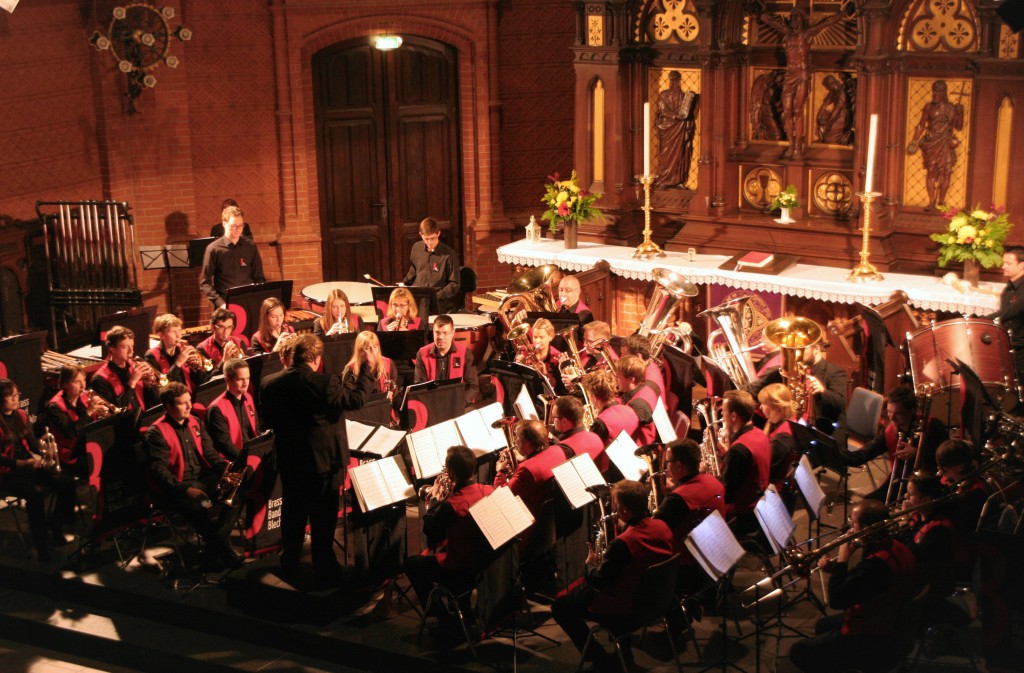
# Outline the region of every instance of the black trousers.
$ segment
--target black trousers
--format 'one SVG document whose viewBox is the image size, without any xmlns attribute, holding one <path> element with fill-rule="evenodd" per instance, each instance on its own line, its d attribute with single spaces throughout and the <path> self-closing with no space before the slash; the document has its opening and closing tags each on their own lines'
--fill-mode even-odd
<svg viewBox="0 0 1024 673">
<path fill-rule="evenodd" d="M 9 493 L 24 500 L 29 521 L 30 531 L 40 559 L 46 561 L 49 557 L 49 533 L 62 534 L 64 525 L 73 522 L 75 499 L 75 483 L 74 476 L 62 472 L 57 474 L 47 469 L 38 468 L 14 468 L 0 481 L 0 486 Z M 46 513 L 46 497 L 53 493 L 56 498 L 54 510 L 48 523 Z"/>
<path fill-rule="evenodd" d="M 199 479 L 182 482 L 184 486 L 199 488 L 209 496 L 212 503 L 212 507 L 204 507 L 203 502 L 187 496 L 184 492 L 158 492 L 153 494 L 154 502 L 159 508 L 183 517 L 202 539 L 208 550 L 215 555 L 224 558 L 233 556 L 234 552 L 229 543 L 231 532 L 236 525 L 241 511 L 241 499 L 232 508 L 216 501 L 216 487 L 221 475 L 215 471 L 202 474 Z"/>
<path fill-rule="evenodd" d="M 403 570 L 416 594 L 421 606 L 425 609 L 428 598 L 434 583 L 444 586 L 457 596 L 471 588 L 476 574 L 473 570 L 459 571 L 450 570 L 440 565 L 434 555 L 417 555 L 408 557 L 403 564 Z M 468 597 L 466 602 L 461 607 L 465 613 L 468 609 L 469 605 Z"/>
<path fill-rule="evenodd" d="M 580 652 L 582 652 L 589 634 L 588 620 L 593 621 L 607 628 L 617 635 L 631 630 L 633 622 L 629 614 L 596 614 L 590 611 L 590 605 L 596 593 L 594 589 L 588 587 L 582 590 L 556 600 L 552 605 L 551 615 L 569 637 Z M 630 641 L 626 639 L 621 644 L 624 655 L 628 656 L 631 651 Z"/>
<path fill-rule="evenodd" d="M 855 669 L 866 673 L 887 672 L 899 662 L 902 653 L 895 636 L 872 635 L 840 636 L 839 629 L 843 620 L 843 614 L 821 618 L 815 626 L 815 636 L 795 642 L 790 649 L 789 656 L 794 666 L 807 673 L 844 673 Z"/>
<path fill-rule="evenodd" d="M 306 524 L 310 526 L 312 556 L 314 571 L 318 574 L 328 575 L 337 572 L 339 564 L 333 548 L 339 505 L 340 473 L 305 474 L 282 471 L 282 547 L 281 564 L 286 567 L 298 565 L 301 556 Z"/>
</svg>

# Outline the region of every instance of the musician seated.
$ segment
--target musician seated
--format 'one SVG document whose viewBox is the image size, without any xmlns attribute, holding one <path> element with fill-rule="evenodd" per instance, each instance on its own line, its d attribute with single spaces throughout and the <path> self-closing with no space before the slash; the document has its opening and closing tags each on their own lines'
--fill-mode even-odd
<svg viewBox="0 0 1024 673">
<path fill-rule="evenodd" d="M 497 474 L 494 481 L 494 487 L 508 486 L 514 495 L 520 496 L 527 507 L 535 518 L 539 518 L 543 504 L 553 496 L 553 477 L 552 468 L 564 462 L 567 457 L 560 447 L 549 445 L 547 429 L 542 422 L 534 420 L 524 420 L 516 427 L 516 436 L 518 451 L 515 456 L 517 465 L 512 465 L 506 451 L 502 451 L 496 466 Z"/>
<path fill-rule="evenodd" d="M 648 488 L 639 482 L 625 480 L 615 483 L 611 489 L 612 505 L 622 531 L 609 543 L 600 564 L 592 546 L 588 545 L 586 584 L 583 589 L 554 601 L 551 615 L 582 653 L 589 634 L 588 621 L 594 621 L 617 633 L 627 632 L 638 626 L 632 623 L 630 617 L 634 607 L 634 599 L 642 576 L 649 567 L 666 560 L 673 555 L 672 531 L 664 522 L 651 518 L 647 510 Z M 621 670 L 618 659 L 600 646 L 589 648 L 597 670 Z M 623 657 L 631 664 L 632 652 L 628 638 L 621 643 Z"/>
<path fill-rule="evenodd" d="M 345 292 L 339 288 L 335 288 L 329 294 L 326 300 L 323 313 L 318 319 L 314 321 L 313 333 L 321 337 L 347 333 L 360 333 L 364 328 L 363 322 L 359 315 L 352 312 L 350 302 Z"/>
<path fill-rule="evenodd" d="M 131 329 L 121 326 L 114 326 L 107 333 L 105 339 L 107 359 L 94 373 L 90 385 L 95 393 L 117 408 L 148 409 L 159 403 L 159 390 L 156 372 L 144 361 L 134 361 L 135 336 Z"/>
<path fill-rule="evenodd" d="M 294 328 L 285 323 L 285 307 L 281 300 L 275 297 L 269 297 L 262 302 L 259 313 L 259 319 L 257 331 L 252 335 L 251 343 L 253 354 L 258 354 L 275 352 L 295 333 Z"/>
<path fill-rule="evenodd" d="M 860 541 L 865 543 L 862 560 L 851 569 L 849 563 L 853 545 L 849 543 L 841 545 L 836 559 L 821 558 L 817 566 L 830 575 L 828 586 L 829 607 L 844 612 L 819 619 L 815 629 L 816 636 L 795 642 L 789 652 L 790 659 L 797 668 L 808 673 L 840 673 L 852 670 L 873 671 L 888 671 L 901 660 L 909 643 L 903 642 L 901 620 L 906 608 L 920 587 L 916 579 L 916 563 L 910 550 L 883 530 Z M 851 515 L 851 530 L 855 535 L 886 519 L 887 511 L 883 503 L 875 500 L 866 500 L 854 506 Z"/>
<path fill-rule="evenodd" d="M 657 430 L 653 422 L 653 411 L 660 397 L 655 385 L 646 381 L 646 373 L 648 366 L 639 356 L 628 355 L 621 358 L 616 364 L 616 378 L 620 401 L 630 407 L 637 414 L 638 426 L 632 437 L 639 446 L 653 443 L 657 437 Z"/>
<path fill-rule="evenodd" d="M 586 453 L 593 459 L 599 471 L 603 473 L 608 470 L 609 460 L 605 452 L 605 445 L 599 436 L 584 426 L 584 405 L 578 398 L 571 396 L 561 396 L 555 400 L 549 418 L 557 435 L 558 444 L 572 452 L 574 456 Z"/>
<path fill-rule="evenodd" d="M 346 389 L 353 389 L 357 384 L 363 364 L 375 359 L 376 365 L 370 369 L 378 384 L 377 391 L 387 396 L 389 400 L 393 402 L 400 397 L 400 380 L 395 362 L 381 354 L 380 343 L 376 333 L 369 331 L 362 331 L 356 338 L 352 357 L 344 367 L 342 373 L 342 382 Z M 399 420 L 396 411 L 392 409 L 391 416 L 393 422 L 397 425 Z"/>
<path fill-rule="evenodd" d="M 430 553 L 407 557 L 403 569 L 422 607 L 426 607 L 427 600 L 434 583 L 441 584 L 457 596 L 470 588 L 475 576 L 486 564 L 490 556 L 490 548 L 469 513 L 469 508 L 494 490 L 492 486 L 480 484 L 476 482 L 477 460 L 472 450 L 464 446 L 453 446 L 448 449 L 445 462 L 445 467 L 451 487 L 451 494 L 446 498 L 441 497 L 441 479 L 437 480 L 429 490 L 426 508 L 422 521 L 422 527 Z"/>
<path fill-rule="evenodd" d="M 755 505 L 769 484 L 771 453 L 769 438 L 751 423 L 756 404 L 752 396 L 745 391 L 731 390 L 723 394 L 722 421 L 728 437 L 728 445 L 724 455 L 721 477 L 725 488 L 726 512 L 736 518 L 730 524 L 737 536 L 749 534 L 759 529 L 753 513 Z"/>
<path fill-rule="evenodd" d="M 663 373 L 660 363 L 653 359 L 650 342 L 648 338 L 638 334 L 634 334 L 623 340 L 620 356 L 633 355 L 640 357 L 646 365 L 645 380 L 657 390 L 658 394 L 666 405 L 666 387 Z"/>
<path fill-rule="evenodd" d="M 796 465 L 800 458 L 791 424 L 796 422 L 797 407 L 790 388 L 786 384 L 769 384 L 759 392 L 757 396 L 759 407 L 766 420 L 763 430 L 769 439 L 771 458 L 769 479 L 791 511 L 795 500 L 796 490 L 794 479 Z"/>
<path fill-rule="evenodd" d="M 154 503 L 158 507 L 182 515 L 201 537 L 210 562 L 224 564 L 231 568 L 240 568 L 245 560 L 232 549 L 229 538 L 240 513 L 241 498 L 231 507 L 217 500 L 218 487 L 228 463 L 216 450 L 206 430 L 198 419 L 191 415 L 191 395 L 184 385 L 173 381 L 163 388 L 160 395 L 165 414 L 149 428 L 145 435 L 144 442 L 148 459 L 148 478 Z"/>
<path fill-rule="evenodd" d="M 58 379 L 59 391 L 48 401 L 43 418 L 43 424 L 53 434 L 59 448 L 61 468 L 77 477 L 85 478 L 90 473 L 90 462 L 86 457 L 83 431 L 86 425 L 110 413 L 111 405 L 97 395 L 86 393 L 86 375 L 83 367 L 76 364 L 67 364 L 62 366 Z"/>
<path fill-rule="evenodd" d="M 181 340 L 182 320 L 172 314 L 163 314 L 154 319 L 152 331 L 159 336 L 160 345 L 147 351 L 145 358 L 148 364 L 156 371 L 165 375 L 168 381 L 175 381 L 185 384 L 189 391 L 194 393 L 199 386 L 210 378 L 212 371 L 208 372 L 203 368 L 200 357 L 196 349 Z"/>
<path fill-rule="evenodd" d="M 633 436 L 639 426 L 639 419 L 632 408 L 621 403 L 617 397 L 618 390 L 615 373 L 608 371 L 597 371 L 583 376 L 582 385 L 586 387 L 593 403 L 598 410 L 598 415 L 590 429 L 600 437 L 606 447 L 612 443 L 624 430 L 628 436 Z"/>
<path fill-rule="evenodd" d="M 248 355 L 248 351 L 245 338 L 241 336 L 234 336 L 233 331 L 237 323 L 237 318 L 234 312 L 224 307 L 214 310 L 211 316 L 211 326 L 212 334 L 200 343 L 196 348 L 203 356 L 211 360 L 214 364 L 214 371 L 220 371 L 223 361 L 235 357 L 244 357 Z"/>
<path fill-rule="evenodd" d="M 594 321 L 583 326 L 583 351 L 581 355 L 581 363 L 585 371 L 589 371 L 599 368 L 609 369 L 606 359 L 613 363 L 619 359 L 619 355 L 610 345 L 609 341 L 612 336 L 611 329 L 607 322 L 600 321 Z"/>
<path fill-rule="evenodd" d="M 467 348 L 465 344 L 454 341 L 455 331 L 453 319 L 447 315 L 440 315 L 435 318 L 432 328 L 433 343 L 418 349 L 415 361 L 415 384 L 430 381 L 452 379 L 462 379 L 465 386 L 465 399 L 467 407 L 474 403 L 479 392 L 477 373 L 472 351 Z"/>
<path fill-rule="evenodd" d="M 392 332 L 397 331 L 407 331 L 424 329 L 423 319 L 419 315 L 419 308 L 411 291 L 403 287 L 399 287 L 392 291 L 389 300 L 386 315 L 382 318 L 378 327 L 378 331 Z"/>
<path fill-rule="evenodd" d="M 225 361 L 223 368 L 226 391 L 212 401 L 207 410 L 207 428 L 216 451 L 227 460 L 236 460 L 244 443 L 257 435 L 259 424 L 254 402 L 248 390 L 250 385 L 250 369 L 245 359 L 233 358 Z"/>
<path fill-rule="evenodd" d="M 588 306 L 581 300 L 581 286 L 579 280 L 574 276 L 569 275 L 562 277 L 558 284 L 558 312 L 577 314 L 580 326 L 574 334 L 577 344 L 582 340 L 583 332 L 583 326 L 593 321 L 594 317 Z M 563 352 L 568 351 L 568 347 L 563 338 L 559 335 L 555 340 L 555 346 Z"/>
<path fill-rule="evenodd" d="M 44 467 L 40 444 L 34 434 L 26 412 L 21 408 L 19 388 L 11 379 L 1 379 L 0 384 L 0 490 L 24 500 L 31 533 L 39 561 L 47 562 L 51 559 L 50 542 L 59 547 L 68 543 L 64 533 L 64 525 L 74 523 L 75 481 L 73 475 L 55 472 L 51 467 Z M 54 507 L 48 518 L 45 500 L 52 494 L 56 495 Z"/>
<path fill-rule="evenodd" d="M 981 520 L 985 504 L 989 496 L 989 490 L 984 480 L 975 472 L 974 465 L 975 448 L 969 443 L 958 439 L 949 439 L 940 444 L 936 452 L 937 473 L 945 488 L 956 489 L 960 494 L 952 518 L 956 552 L 955 563 L 956 581 L 961 584 L 971 585 L 979 548 L 977 533 L 978 528 L 993 522 Z"/>
</svg>

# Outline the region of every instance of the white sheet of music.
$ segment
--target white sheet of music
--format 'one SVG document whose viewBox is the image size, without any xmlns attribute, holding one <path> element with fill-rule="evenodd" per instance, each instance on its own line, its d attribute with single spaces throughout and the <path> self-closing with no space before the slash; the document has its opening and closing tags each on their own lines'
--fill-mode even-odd
<svg viewBox="0 0 1024 673">
<path fill-rule="evenodd" d="M 635 455 L 637 445 L 626 432 L 622 431 L 619 435 L 606 449 L 606 454 L 625 479 L 637 481 L 648 471 L 647 463 L 641 458 Z"/>
<path fill-rule="evenodd" d="M 659 396 L 653 412 L 653 422 L 657 430 L 659 437 L 663 443 L 673 442 L 678 438 L 663 402 Z"/>
<path fill-rule="evenodd" d="M 478 410 L 491 437 L 495 450 L 499 450 L 507 447 L 505 435 L 502 429 L 492 427 L 494 422 L 499 420 L 504 417 L 503 407 L 500 403 L 495 402 Z"/>
<path fill-rule="evenodd" d="M 394 451 L 405 436 L 406 432 L 402 430 L 394 429 L 384 426 L 378 426 L 363 446 L 359 447 L 360 451 L 373 454 L 382 458 L 387 456 Z"/>
<path fill-rule="evenodd" d="M 499 487 L 491 494 L 471 506 L 469 512 L 493 549 L 497 549 L 534 523 L 534 519 L 520 497 L 512 495 L 511 490 L 506 487 Z"/>
<path fill-rule="evenodd" d="M 518 393 L 513 406 L 517 409 L 520 419 L 539 420 L 539 418 L 536 406 L 530 396 L 528 386 L 523 385 Z"/>
<path fill-rule="evenodd" d="M 346 432 L 349 449 L 358 449 L 374 431 L 375 425 L 368 424 L 353 420 L 346 419 Z"/>
<path fill-rule="evenodd" d="M 402 501 L 415 495 L 415 490 L 403 471 L 399 465 L 397 456 L 392 456 L 375 462 L 379 467 L 383 478 L 387 486 L 391 503 Z"/>
<path fill-rule="evenodd" d="M 485 417 L 480 410 L 473 410 L 455 419 L 456 424 L 465 445 L 474 450 L 478 455 L 505 448 L 506 444 L 503 434 L 498 430 L 499 436 L 496 440 Z M 492 405 L 498 407 L 500 415 L 500 405 Z"/>
<path fill-rule="evenodd" d="M 758 501 L 755 506 L 755 514 L 761 527 L 772 546 L 775 553 L 779 553 L 788 546 L 796 526 L 784 503 L 773 485 L 769 485 L 763 496 Z"/>
<path fill-rule="evenodd" d="M 397 465 L 397 457 L 392 457 L 370 462 L 351 468 L 350 472 L 352 483 L 362 510 L 368 512 L 402 500 L 413 495 L 413 489 Z"/>
<path fill-rule="evenodd" d="M 426 479 L 440 473 L 443 468 L 443 461 L 439 456 L 437 447 L 431 427 L 408 435 L 407 440 L 417 478 Z"/>
<path fill-rule="evenodd" d="M 553 477 L 573 509 L 578 509 L 594 501 L 595 497 L 586 490 L 586 484 L 570 460 L 552 468 Z M 590 455 L 582 454 L 588 457 Z"/>
<path fill-rule="evenodd" d="M 735 566 L 745 553 L 719 511 L 715 510 L 691 531 L 687 539 L 687 546 L 698 560 L 713 579 L 717 579 Z"/>
<path fill-rule="evenodd" d="M 814 475 L 814 472 L 807 455 L 802 455 L 795 471 L 795 477 L 798 487 L 807 503 L 812 517 L 816 519 L 819 517 L 821 506 L 825 498 L 825 494 Z"/>
<path fill-rule="evenodd" d="M 463 444 L 462 439 L 460 435 L 454 419 L 452 419 L 433 426 L 429 429 L 433 437 L 440 461 L 443 463 L 447 455 L 448 448 Z"/>
</svg>

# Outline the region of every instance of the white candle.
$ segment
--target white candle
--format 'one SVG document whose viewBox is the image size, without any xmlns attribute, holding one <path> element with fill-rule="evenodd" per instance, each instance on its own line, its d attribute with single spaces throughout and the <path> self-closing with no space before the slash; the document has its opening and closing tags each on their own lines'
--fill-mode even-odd
<svg viewBox="0 0 1024 673">
<path fill-rule="evenodd" d="M 643 106 L 643 134 L 644 176 L 650 176 L 650 106 L 649 102 L 645 102 Z"/>
<path fill-rule="evenodd" d="M 876 149 L 878 114 L 876 113 L 870 116 L 869 132 L 867 156 L 866 174 L 864 192 L 872 192 Z"/>
</svg>

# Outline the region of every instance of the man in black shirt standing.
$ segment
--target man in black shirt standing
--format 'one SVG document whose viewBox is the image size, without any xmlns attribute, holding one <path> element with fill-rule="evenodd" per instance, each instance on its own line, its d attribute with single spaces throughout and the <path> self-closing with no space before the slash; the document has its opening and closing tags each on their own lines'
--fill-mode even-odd
<svg viewBox="0 0 1024 673">
<path fill-rule="evenodd" d="M 225 295 L 228 289 L 239 286 L 265 282 L 261 257 L 255 244 L 251 239 L 242 237 L 245 226 L 242 210 L 235 206 L 228 206 L 222 213 L 225 235 L 212 242 L 205 251 L 200 288 L 204 295 L 218 308 L 226 307 Z"/>
<path fill-rule="evenodd" d="M 460 265 L 457 255 L 453 249 L 440 242 L 440 229 L 435 219 L 427 217 L 419 224 L 419 232 L 422 240 L 412 246 L 410 257 L 411 265 L 403 280 L 405 286 L 436 288 L 440 312 L 444 314 L 453 312 L 463 307 L 456 305 L 455 298 L 460 289 L 459 271 Z"/>
<path fill-rule="evenodd" d="M 1004 249 L 1002 271 L 1008 281 L 1001 295 L 999 312 L 995 315 L 999 318 L 1001 324 L 1011 331 L 1011 345 L 1014 356 L 1014 366 L 1019 386 L 1024 379 L 1024 247 L 1014 246 Z"/>
</svg>

